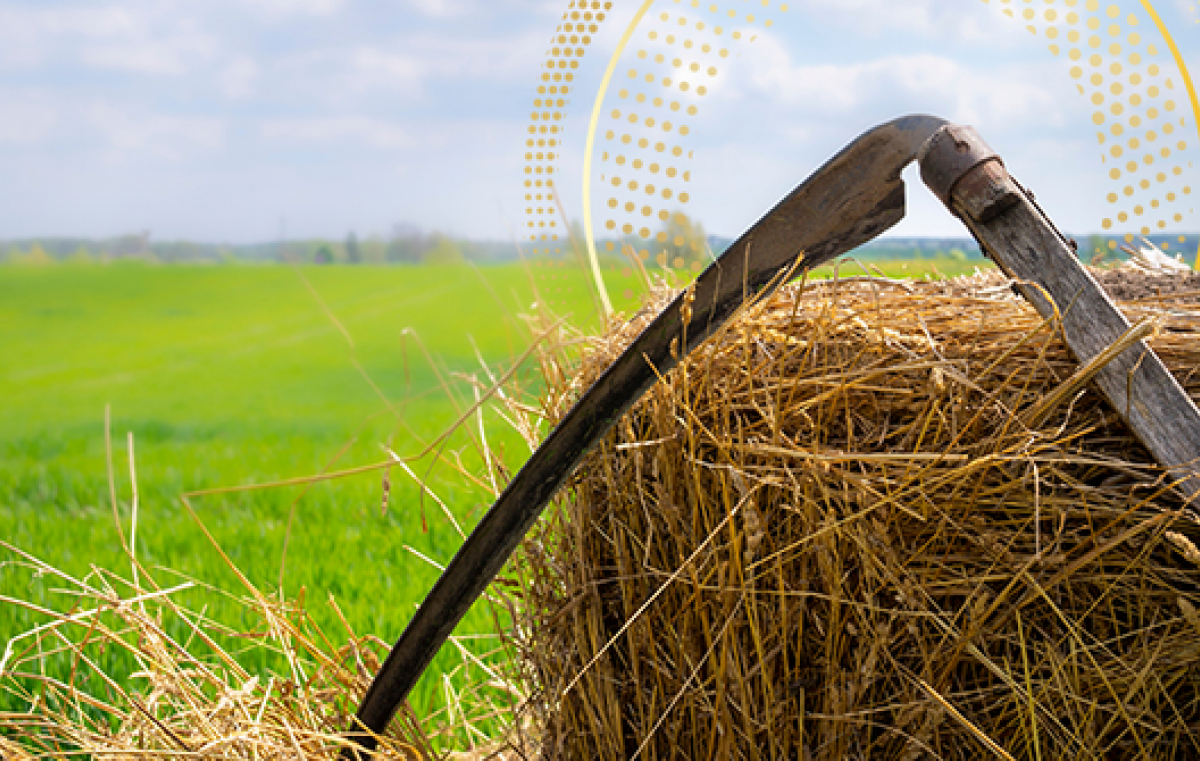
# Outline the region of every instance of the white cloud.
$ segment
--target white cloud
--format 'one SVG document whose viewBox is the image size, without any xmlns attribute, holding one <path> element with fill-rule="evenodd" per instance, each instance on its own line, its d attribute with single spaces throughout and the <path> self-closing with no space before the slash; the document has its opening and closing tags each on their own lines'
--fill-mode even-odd
<svg viewBox="0 0 1200 761">
<path fill-rule="evenodd" d="M 214 57 L 215 51 L 211 40 L 204 37 L 187 35 L 163 40 L 139 40 L 135 42 L 117 42 L 87 47 L 82 50 L 80 56 L 84 63 L 95 68 L 104 68 L 142 74 L 166 76 L 188 74 Z"/>
<path fill-rule="evenodd" d="M 74 8 L 56 9 L 0 6 L 0 65 L 10 68 L 38 66 L 48 59 L 63 53 L 63 47 L 55 43 L 62 41 L 93 44 L 100 41 L 136 34 L 142 26 L 135 14 L 125 9 L 115 7 L 99 8 Z"/>
<path fill-rule="evenodd" d="M 257 14 L 275 18 L 294 16 L 329 16 L 340 12 L 346 5 L 346 0 L 236 0 L 236 5 Z"/>
<path fill-rule="evenodd" d="M 292 81 L 304 84 L 306 90 L 329 102 L 344 104 L 371 93 L 430 94 L 435 99 L 447 103 L 478 86 L 499 81 L 510 82 L 520 75 L 533 72 L 542 55 L 544 35 L 538 35 L 536 46 L 529 37 L 493 39 L 467 38 L 442 35 L 427 34 L 389 41 L 385 44 L 362 45 L 348 48 L 334 47 L 309 51 L 285 60 L 281 67 Z M 436 92 L 431 88 L 435 83 L 439 86 Z"/>
<path fill-rule="evenodd" d="M 854 30 L 854 36 L 907 33 L 954 43 L 986 42 L 992 48 L 1006 39 L 1015 40 L 1027 33 L 1021 24 L 1002 16 L 994 4 L 970 0 L 951 2 L 944 0 L 836 0 L 800 0 L 791 4 L 788 13 L 800 15 L 810 22 L 828 21 Z"/>
<path fill-rule="evenodd" d="M 9 68 L 30 68 L 51 62 L 80 61 L 89 67 L 156 75 L 179 75 L 188 73 L 213 56 L 217 47 L 213 36 L 185 16 L 173 11 L 170 1 L 147 3 L 140 8 L 116 5 L 105 7 L 27 8 L 0 7 L 0 65 Z"/>
<path fill-rule="evenodd" d="M 764 34 L 746 50 L 741 70 L 749 70 L 740 80 L 749 91 L 802 110 L 813 117 L 843 117 L 880 103 L 897 101 L 962 122 L 1006 126 L 1030 120 L 1060 124 L 1064 118 L 1059 95 L 1035 79 L 1031 70 L 1010 66 L 997 70 L 974 69 L 950 58 L 934 54 L 889 56 L 847 65 L 796 65 L 778 38 Z M 735 78 L 727 84 L 735 98 L 740 81 Z"/>
<path fill-rule="evenodd" d="M 41 141 L 59 122 L 59 111 L 40 97 L 23 97 L 5 93 L 0 95 L 0 143 L 33 143 Z"/>
<path fill-rule="evenodd" d="M 319 228 L 346 229 L 348 221 L 384 229 L 400 203 L 427 228 L 447 223 L 470 202 L 472 234 L 488 234 L 494 200 L 517 187 L 529 104 L 552 33 L 568 3 L 559 0 L 0 0 L 0 72 L 13 93 L 0 93 L 0 158 L 27 174 L 20 183 L 32 209 L 45 208 L 48 228 L 77 222 L 51 178 L 71 174 L 90 187 L 114 188 L 114 196 L 143 193 L 145 179 L 171 175 L 181 224 L 198 230 L 220 216 L 196 217 L 194 209 L 222 206 L 240 226 L 204 229 L 202 235 L 256 235 L 261 219 L 285 211 Z M 1097 161 L 1089 110 L 1064 70 L 1019 23 L 1001 16 L 998 2 L 927 0 L 789 0 L 791 11 L 769 14 L 776 24 L 751 44 L 729 45 L 735 57 L 719 61 L 719 76 L 695 75 L 710 90 L 705 97 L 684 96 L 701 107 L 686 148 L 696 148 L 697 201 L 709 194 L 715 201 L 703 213 L 717 231 L 734 231 L 864 127 L 906 112 L 927 111 L 974 124 L 1019 166 L 1054 165 L 1050 177 L 1079 196 L 1078 165 Z M 562 172 L 576 172 L 590 102 L 609 54 L 640 1 L 615 5 L 575 76 Z M 394 194 L 383 200 L 373 183 L 393 178 L 396 166 L 424 182 L 395 181 Z M 13 229 L 32 226 L 29 215 L 0 204 L 0 223 Z M 673 18 L 681 8 L 711 23 L 706 7 L 662 2 Z M 118 209 L 122 226 L 161 226 Z M 640 43 L 626 52 L 629 63 L 641 48 L 662 53 L 639 34 Z M 345 190 L 330 203 L 328 187 Z M 1072 151 L 1071 132 L 1084 141 Z"/>
<path fill-rule="evenodd" d="M 132 158 L 153 158 L 171 161 L 183 161 L 198 154 L 209 153 L 220 148 L 225 143 L 226 129 L 223 119 L 209 117 L 183 117 L 129 110 L 109 103 L 97 103 L 83 109 L 84 122 L 105 137 L 108 144 L 107 160 L 120 162 Z"/>
<path fill-rule="evenodd" d="M 401 54 L 374 47 L 361 47 L 351 52 L 348 58 L 348 79 L 353 87 L 360 90 L 375 89 L 398 90 L 412 93 L 417 90 L 431 63 L 427 58 Z"/>
<path fill-rule="evenodd" d="M 393 123 L 359 116 L 347 116 L 276 120 L 267 121 L 261 127 L 261 135 L 269 140 L 304 143 L 336 143 L 359 144 L 364 143 L 381 148 L 404 148 L 413 146 L 416 142 L 407 131 Z"/>
<path fill-rule="evenodd" d="M 235 99 L 243 99 L 251 97 L 256 93 L 258 84 L 261 78 L 261 68 L 253 58 L 241 56 L 228 63 L 220 73 L 218 79 L 221 90 L 227 97 Z"/>
<path fill-rule="evenodd" d="M 459 16 L 464 12 L 462 5 L 458 0 L 409 0 L 408 5 L 422 15 L 435 18 L 443 18 Z"/>
</svg>

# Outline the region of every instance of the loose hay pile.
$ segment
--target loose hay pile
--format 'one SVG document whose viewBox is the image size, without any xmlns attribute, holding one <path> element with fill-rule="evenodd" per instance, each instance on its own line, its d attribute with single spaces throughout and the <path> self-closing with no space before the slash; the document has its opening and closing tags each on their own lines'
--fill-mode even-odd
<svg viewBox="0 0 1200 761">
<path fill-rule="evenodd" d="M 347 742 L 341 735 L 388 646 L 376 638 L 351 632 L 325 633 L 312 622 L 301 600 L 284 602 L 261 594 L 247 583 L 246 614 L 255 626 L 251 631 L 235 631 L 183 606 L 176 598 L 199 585 L 191 581 L 162 586 L 141 566 L 135 583 L 100 568 L 85 578 L 75 578 L 2 541 L 0 550 L 19 559 L 14 562 L 54 581 L 62 594 L 73 596 L 81 603 L 69 616 L 3 597 L 0 602 L 21 605 L 44 614 L 48 621 L 26 633 L 3 633 L 8 645 L 0 657 L 0 695 L 26 710 L 0 714 L 0 759 L 7 761 L 78 757 L 100 759 L 237 759 L 334 761 Z M 404 710 L 380 742 L 380 761 L 416 761 L 431 757 L 428 740 L 416 718 Z M 280 674 L 269 677 L 252 674 L 243 663 L 264 652 L 276 656 Z M 129 655 L 139 666 L 132 674 L 109 674 L 104 667 L 107 654 Z"/>
<path fill-rule="evenodd" d="M 519 642 L 548 759 L 755 759 L 1200 758 L 1200 526 L 1151 458 L 1094 390 L 1063 386 L 1076 369 L 1055 329 L 992 275 L 949 284 L 868 282 L 785 288 L 709 341 L 642 400 L 578 471 L 569 497 L 522 551 L 524 614 Z M 1161 322 L 1153 346 L 1195 399 L 1200 395 L 1200 282 L 1148 287 L 1125 314 Z M 597 342 L 572 390 L 593 381 L 651 317 L 644 313 Z"/>
</svg>

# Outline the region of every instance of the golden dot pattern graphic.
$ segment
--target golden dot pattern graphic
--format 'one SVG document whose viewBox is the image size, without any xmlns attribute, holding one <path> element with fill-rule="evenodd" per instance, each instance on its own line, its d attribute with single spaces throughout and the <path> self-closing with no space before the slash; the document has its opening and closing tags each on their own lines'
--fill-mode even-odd
<svg viewBox="0 0 1200 761">
<path fill-rule="evenodd" d="M 693 195 L 692 152 L 686 146 L 707 97 L 719 83 L 721 68 L 787 9 L 789 4 L 762 0 L 746 0 L 736 6 L 693 0 L 663 1 L 641 24 L 639 44 L 630 49 L 624 71 L 616 73 L 599 137 L 606 218 L 603 224 L 603 251 L 637 261 L 638 268 L 653 262 L 666 269 L 700 271 L 711 256 L 702 230 L 686 211 Z M 1105 196 L 1110 209 L 1101 222 L 1109 250 L 1134 241 L 1134 231 L 1147 235 L 1180 225 L 1192 213 L 1192 187 L 1185 183 L 1192 167 L 1185 91 L 1172 75 L 1172 65 L 1156 29 L 1137 13 L 1138 4 L 1079 0 L 981 0 L 999 6 L 1005 15 L 1022 22 L 1030 33 L 1047 39 L 1050 52 L 1064 60 L 1080 95 L 1092 105 L 1096 137 L 1112 188 Z M 570 291 L 571 274 L 564 272 L 584 242 L 572 240 L 553 182 L 563 145 L 564 123 L 578 71 L 589 46 L 612 10 L 613 2 L 571 0 L 548 47 L 534 100 L 525 148 L 526 230 L 544 299 Z"/>
<path fill-rule="evenodd" d="M 761 30 L 773 27 L 775 15 L 786 12 L 789 5 L 768 0 L 748 0 L 736 6 L 696 0 L 675 0 L 646 15 L 636 43 L 625 56 L 631 60 L 614 76 L 613 89 L 599 132 L 600 176 L 605 215 L 600 235 L 604 240 L 601 251 L 638 263 L 641 269 L 655 265 L 665 269 L 698 272 L 712 259 L 703 230 L 687 211 L 694 194 L 693 153 L 687 146 L 697 118 L 714 88 L 719 86 L 721 69 L 737 56 L 741 46 L 754 42 Z M 621 294 L 633 299 L 632 290 Z"/>
<path fill-rule="evenodd" d="M 1104 195 L 1108 205 L 1100 226 L 1113 238 L 1106 243 L 1111 250 L 1134 239 L 1134 232 L 1149 235 L 1180 227 L 1186 215 L 1193 215 L 1192 188 L 1185 177 L 1192 175 L 1193 163 L 1188 157 L 1196 151 L 1187 113 L 1188 97 L 1183 84 L 1173 76 L 1174 65 L 1156 28 L 1135 11 L 1141 4 L 1077 0 L 996 0 L 1005 15 L 1024 22 L 1029 32 L 1048 39 L 1050 52 L 1064 59 L 1078 91 L 1093 107 L 1092 121 L 1111 190 Z"/>
<path fill-rule="evenodd" d="M 564 228 L 563 211 L 554 183 L 562 150 L 567 110 L 571 103 L 578 71 L 589 47 L 611 12 L 613 3 L 594 0 L 571 0 L 561 17 L 546 53 L 535 92 L 525 144 L 524 160 L 525 240 L 530 243 L 530 259 L 537 268 L 539 297 L 549 300 L 570 292 L 575 278 L 553 268 L 566 266 L 565 250 L 572 252 L 570 232 Z"/>
</svg>

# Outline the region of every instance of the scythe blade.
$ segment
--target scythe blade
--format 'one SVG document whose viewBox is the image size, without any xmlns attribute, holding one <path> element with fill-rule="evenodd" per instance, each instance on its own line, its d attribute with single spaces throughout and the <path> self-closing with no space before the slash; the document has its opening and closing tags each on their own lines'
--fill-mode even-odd
<svg viewBox="0 0 1200 761">
<path fill-rule="evenodd" d="M 789 275 L 797 276 L 867 242 L 902 220 L 906 208 L 901 170 L 915 159 L 920 148 L 946 121 L 935 117 L 917 115 L 894 120 L 867 131 L 826 163 L 744 233 L 730 248 L 698 277 L 692 287 L 691 319 L 683 330 L 684 297 L 673 301 L 636 339 L 580 399 L 524 465 L 458 551 L 396 643 L 365 696 L 348 737 L 369 753 L 405 698 L 468 609 L 484 591 L 584 455 L 649 388 L 750 300 L 769 294 Z M 674 357 L 671 348 L 677 339 L 682 345 Z M 349 748 L 344 755 L 353 758 L 361 751 Z"/>
</svg>

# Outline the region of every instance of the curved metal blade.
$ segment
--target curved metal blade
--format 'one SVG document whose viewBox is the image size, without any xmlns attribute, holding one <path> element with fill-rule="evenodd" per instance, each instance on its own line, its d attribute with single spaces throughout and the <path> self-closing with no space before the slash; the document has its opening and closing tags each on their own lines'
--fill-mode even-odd
<svg viewBox="0 0 1200 761">
<path fill-rule="evenodd" d="M 360 706 L 350 737 L 368 751 L 376 747 L 373 735 L 382 733 L 398 708 L 465 613 L 488 586 L 584 454 L 590 449 L 656 380 L 678 363 L 671 353 L 671 342 L 684 336 L 680 297 L 665 309 L 587 391 L 520 470 L 456 554 L 391 651 Z M 789 266 L 797 276 L 869 241 L 904 217 L 904 184 L 899 175 L 929 137 L 947 122 L 932 116 L 908 116 L 873 128 L 856 139 L 807 179 L 746 232 L 695 281 L 691 317 L 680 356 L 687 354 L 716 330 L 745 302 L 778 286 Z"/>
</svg>

